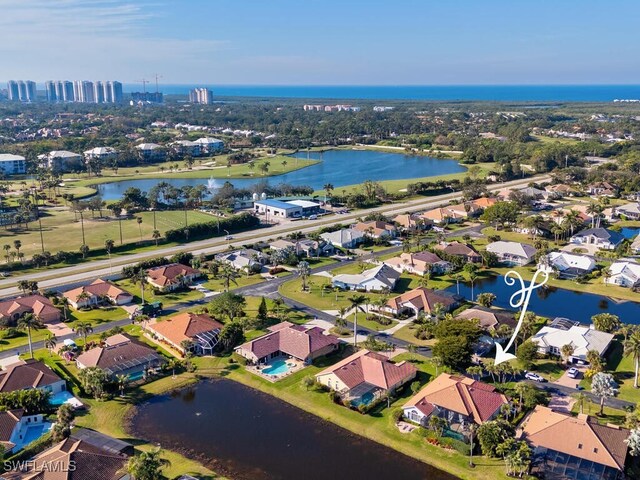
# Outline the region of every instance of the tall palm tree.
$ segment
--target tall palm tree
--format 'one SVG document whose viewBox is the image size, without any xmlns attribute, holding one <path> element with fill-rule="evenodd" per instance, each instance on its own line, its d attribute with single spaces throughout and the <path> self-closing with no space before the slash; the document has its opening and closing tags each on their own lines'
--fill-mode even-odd
<svg viewBox="0 0 640 480">
<path fill-rule="evenodd" d="M 158 242 L 161 237 L 159 230 L 155 229 L 157 230 L 153 230 L 152 237 L 155 241 L 155 245 L 158 246 Z"/>
<path fill-rule="evenodd" d="M 140 239 L 141 243 L 143 238 L 142 235 L 142 229 L 141 224 L 142 226 L 143 221 L 141 217 L 137 217 L 136 221 L 138 225 L 139 229 Z"/>
<path fill-rule="evenodd" d="M 635 364 L 634 388 L 638 388 L 638 379 L 640 364 L 640 332 L 636 332 L 627 339 L 624 345 L 624 351 L 625 355 L 632 356 Z"/>
<path fill-rule="evenodd" d="M 110 239 L 106 239 L 104 245 L 105 245 L 105 249 L 108 255 L 110 266 L 111 268 L 111 254 L 113 247 L 114 249 L 115 244 L 114 240 Z"/>
<path fill-rule="evenodd" d="M 78 322 L 75 327 L 76 334 L 83 337 L 85 348 L 87 344 L 87 335 L 88 335 L 93 332 L 93 329 L 91 325 L 87 322 Z"/>
<path fill-rule="evenodd" d="M 365 312 L 362 306 L 367 300 L 366 296 L 358 294 L 353 296 L 348 299 L 350 303 L 351 308 L 354 309 L 354 347 L 357 343 L 357 328 L 358 310 Z"/>
<path fill-rule="evenodd" d="M 44 342 L 44 346 L 49 350 L 50 355 L 51 355 L 57 344 L 57 339 L 55 335 L 50 333 L 49 333 L 46 338 Z"/>
<path fill-rule="evenodd" d="M 116 377 L 116 381 L 118 385 L 118 387 L 120 391 L 120 396 L 123 397 L 124 395 L 124 390 L 127 385 L 129 382 L 130 378 L 128 374 L 117 374 Z"/>
<path fill-rule="evenodd" d="M 43 328 L 44 326 L 38 316 L 31 313 L 27 313 L 18 320 L 17 325 L 19 329 L 27 331 L 29 348 L 30 354 L 30 358 L 33 359 L 34 357 L 33 352 L 31 331 Z"/>
<path fill-rule="evenodd" d="M 583 392 L 578 392 L 572 396 L 576 399 L 576 402 L 579 406 L 580 410 L 580 414 L 584 414 L 584 406 L 587 401 L 588 401 L 589 397 Z"/>
<path fill-rule="evenodd" d="M 234 267 L 227 263 L 224 263 L 220 268 L 218 274 L 218 278 L 222 279 L 225 292 L 229 291 L 230 284 L 233 283 L 237 286 L 237 281 L 236 279 L 240 277 L 239 273 L 235 269 Z"/>
<path fill-rule="evenodd" d="M 138 272 L 132 279 L 134 283 L 140 285 L 141 291 L 141 301 L 143 305 L 145 303 L 144 294 L 145 287 L 148 282 L 147 281 L 147 277 L 146 273 L 144 269 L 140 269 Z"/>
<path fill-rule="evenodd" d="M 334 188 L 334 186 L 330 183 L 328 183 L 324 185 L 323 188 L 325 191 L 325 205 L 327 202 L 328 196 L 330 196 L 331 192 Z"/>
<path fill-rule="evenodd" d="M 307 290 L 307 281 L 309 276 L 311 272 L 309 263 L 305 261 L 300 261 L 297 266 L 297 272 L 302 280 L 302 290 L 305 291 Z"/>
</svg>

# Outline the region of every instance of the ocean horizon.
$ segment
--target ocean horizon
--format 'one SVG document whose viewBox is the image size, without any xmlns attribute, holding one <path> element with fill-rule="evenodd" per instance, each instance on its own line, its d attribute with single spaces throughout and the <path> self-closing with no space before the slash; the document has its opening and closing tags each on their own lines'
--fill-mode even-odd
<svg viewBox="0 0 640 480">
<path fill-rule="evenodd" d="M 305 99 L 378 100 L 414 100 L 457 101 L 552 102 L 612 102 L 616 100 L 633 100 L 640 99 L 640 85 L 484 85 L 400 86 L 328 86 L 238 85 L 184 84 L 164 84 L 158 89 L 166 95 L 187 95 L 190 88 L 205 87 L 212 90 L 214 97 L 298 98 Z M 134 84 L 124 84 L 124 92 L 141 91 L 141 86 Z"/>
</svg>

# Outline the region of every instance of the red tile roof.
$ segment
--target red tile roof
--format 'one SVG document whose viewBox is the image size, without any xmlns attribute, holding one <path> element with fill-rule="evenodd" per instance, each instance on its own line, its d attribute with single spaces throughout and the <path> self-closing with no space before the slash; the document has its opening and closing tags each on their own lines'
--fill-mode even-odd
<svg viewBox="0 0 640 480">
<path fill-rule="evenodd" d="M 503 404 L 508 404 L 507 397 L 495 391 L 493 386 L 462 376 L 457 376 L 443 373 L 427 385 L 404 405 L 404 408 L 415 407 L 427 415 L 436 407 L 438 407 L 461 414 L 472 419 L 479 424 L 491 419 L 496 414 Z"/>
<path fill-rule="evenodd" d="M 53 384 L 61 381 L 61 378 L 42 362 L 33 360 L 29 360 L 25 363 L 19 363 L 7 366 L 5 371 L 0 372 L 0 391 L 1 393 L 33 388 L 38 388 Z"/>
<path fill-rule="evenodd" d="M 428 313 L 432 311 L 436 303 L 443 304 L 446 308 L 456 303 L 456 300 L 450 296 L 422 287 L 420 287 L 403 294 L 392 298 L 387 302 L 387 306 L 395 310 L 400 309 L 407 304 L 411 304 L 418 309 L 424 309 L 424 311 Z"/>
<path fill-rule="evenodd" d="M 155 331 L 175 345 L 179 345 L 183 340 L 193 340 L 199 334 L 216 330 L 221 330 L 223 325 L 206 314 L 199 314 L 186 312 L 148 326 L 149 330 Z"/>
<path fill-rule="evenodd" d="M 106 296 L 115 302 L 120 296 L 131 296 L 131 294 L 117 286 L 111 282 L 100 279 L 97 279 L 89 285 L 82 286 L 62 293 L 64 296 L 74 303 L 78 301 L 78 297 L 83 293 L 87 293 L 91 296 Z"/>
<path fill-rule="evenodd" d="M 176 279 L 179 275 L 185 276 L 190 275 L 196 276 L 200 274 L 199 271 L 185 265 L 177 263 L 166 265 L 149 269 L 147 272 L 148 277 L 157 285 L 164 286 L 175 283 Z"/>
<path fill-rule="evenodd" d="M 383 355 L 366 350 L 362 350 L 324 370 L 316 375 L 317 377 L 332 373 L 338 377 L 350 390 L 363 383 L 367 383 L 383 389 L 388 389 L 397 386 L 408 378 L 414 376 L 418 369 L 411 364 L 406 362 L 394 363 Z"/>
<path fill-rule="evenodd" d="M 15 314 L 21 316 L 27 313 L 32 313 L 40 318 L 44 321 L 51 321 L 60 319 L 60 312 L 51 302 L 48 298 L 38 294 L 34 294 L 28 296 L 5 300 L 0 302 L 0 317 L 11 317 Z"/>
</svg>

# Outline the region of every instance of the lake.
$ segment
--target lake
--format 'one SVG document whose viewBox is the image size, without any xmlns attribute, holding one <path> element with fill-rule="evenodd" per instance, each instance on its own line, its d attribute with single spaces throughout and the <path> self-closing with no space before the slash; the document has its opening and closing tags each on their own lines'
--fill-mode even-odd
<svg viewBox="0 0 640 480">
<path fill-rule="evenodd" d="M 158 397 L 139 407 L 131 423 L 135 435 L 167 448 L 183 452 L 188 456 L 199 460 L 214 470 L 238 480 L 325 480 L 329 478 L 347 478 L 353 480 L 388 480 L 404 479 L 454 480 L 455 477 L 379 444 L 353 434 L 271 396 L 229 380 L 220 379 L 202 382 L 197 385 L 172 394 Z"/>
<path fill-rule="evenodd" d="M 368 180 L 378 181 L 385 180 L 396 180 L 435 176 L 464 172 L 466 168 L 459 164 L 457 160 L 447 159 L 437 159 L 432 157 L 365 150 L 348 150 L 341 149 L 322 152 L 300 152 L 291 156 L 290 165 L 295 164 L 295 157 L 322 160 L 317 164 L 284 174 L 270 177 L 260 177 L 259 173 L 253 178 L 228 179 L 236 188 L 248 188 L 263 180 L 274 185 L 282 183 L 297 185 L 308 185 L 317 190 L 321 190 L 325 184 L 330 183 L 338 190 L 342 186 L 358 184 Z M 134 187 L 147 191 L 159 182 L 164 181 L 176 187 L 204 184 L 214 189 L 220 187 L 227 179 L 223 178 L 211 179 L 170 179 L 143 178 L 139 179 L 100 184 L 95 187 L 106 201 L 119 199 L 127 188 Z M 271 170 L 275 172 L 282 167 L 278 164 L 271 164 Z"/>
<path fill-rule="evenodd" d="M 607 312 L 618 315 L 623 323 L 640 324 L 640 303 L 613 299 L 598 295 L 551 287 L 534 290 L 529 305 L 529 310 L 541 316 L 553 318 L 558 317 L 564 317 L 587 324 L 593 315 L 600 313 Z M 510 297 L 516 291 L 516 287 L 506 285 L 503 276 L 497 276 L 476 281 L 474 287 L 474 293 L 476 297 L 481 293 L 487 292 L 495 294 L 497 298 L 494 306 L 513 310 L 509 304 Z M 459 287 L 461 295 L 468 299 L 471 298 L 471 286 L 460 281 Z M 445 290 L 456 293 L 456 284 Z"/>
</svg>

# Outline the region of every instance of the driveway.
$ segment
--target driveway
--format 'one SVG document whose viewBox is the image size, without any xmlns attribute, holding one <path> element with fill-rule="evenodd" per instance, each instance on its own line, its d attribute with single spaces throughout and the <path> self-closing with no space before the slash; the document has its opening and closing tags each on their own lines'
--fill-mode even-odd
<svg viewBox="0 0 640 480">
<path fill-rule="evenodd" d="M 557 394 L 553 394 L 550 399 L 548 407 L 556 411 L 561 411 L 565 412 L 570 413 L 573 407 L 577 400 L 572 397 L 567 395 Z"/>
<path fill-rule="evenodd" d="M 560 385 L 569 388 L 576 389 L 576 387 L 584 377 L 584 373 L 587 367 L 581 367 L 575 366 L 579 370 L 579 374 L 577 378 L 571 378 L 568 374 L 568 370 L 564 372 L 562 376 L 558 379 L 552 383 L 556 385 Z"/>
<path fill-rule="evenodd" d="M 57 322 L 53 322 L 45 324 L 47 329 L 50 333 L 58 338 L 65 336 L 74 334 L 74 331 L 63 322 L 59 321 Z"/>
</svg>

